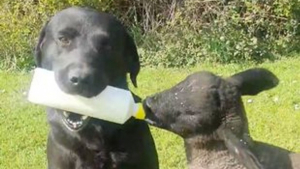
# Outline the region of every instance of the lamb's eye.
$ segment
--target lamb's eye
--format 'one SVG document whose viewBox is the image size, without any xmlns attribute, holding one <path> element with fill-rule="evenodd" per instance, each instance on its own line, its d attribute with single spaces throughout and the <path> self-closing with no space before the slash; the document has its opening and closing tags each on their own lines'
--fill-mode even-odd
<svg viewBox="0 0 300 169">
<path fill-rule="evenodd" d="M 69 46 L 71 42 L 71 40 L 69 38 L 65 37 L 60 37 L 59 40 L 61 44 L 61 45 L 65 47 L 65 46 Z"/>
</svg>

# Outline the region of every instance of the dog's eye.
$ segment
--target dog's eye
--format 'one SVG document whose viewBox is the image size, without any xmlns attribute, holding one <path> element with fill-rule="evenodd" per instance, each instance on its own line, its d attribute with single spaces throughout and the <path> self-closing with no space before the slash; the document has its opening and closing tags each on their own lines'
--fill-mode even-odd
<svg viewBox="0 0 300 169">
<path fill-rule="evenodd" d="M 64 37 L 60 37 L 59 40 L 63 47 L 64 46 L 69 46 L 71 42 L 72 41 L 68 38 Z"/>
</svg>

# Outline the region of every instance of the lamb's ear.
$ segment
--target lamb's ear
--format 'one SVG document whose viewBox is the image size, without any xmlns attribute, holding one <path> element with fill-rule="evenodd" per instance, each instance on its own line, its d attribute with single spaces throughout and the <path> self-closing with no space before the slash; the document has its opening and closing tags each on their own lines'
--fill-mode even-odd
<svg viewBox="0 0 300 169">
<path fill-rule="evenodd" d="M 126 31 L 125 36 L 125 52 L 127 72 L 129 72 L 130 76 L 130 78 L 134 86 L 137 87 L 137 76 L 140 70 L 140 65 L 139 56 L 138 54 L 136 45 L 132 37 Z"/>
<path fill-rule="evenodd" d="M 273 73 L 266 69 L 260 68 L 252 68 L 254 69 L 249 69 L 245 71 L 236 74 L 226 79 L 238 87 L 242 95 L 255 95 L 265 90 L 267 90 L 273 88 L 277 86 L 279 82 L 279 80 Z"/>
<path fill-rule="evenodd" d="M 240 163 L 241 164 L 248 169 L 264 169 L 264 168 L 257 158 L 244 142 L 236 137 L 232 132 L 230 129 L 223 128 L 219 130 L 218 129 L 218 133 L 219 137 L 223 139 L 227 148 L 228 148 L 230 154 L 236 158 Z"/>
<path fill-rule="evenodd" d="M 35 63 L 37 67 L 41 67 L 42 61 L 42 51 L 43 45 L 45 41 L 46 30 L 48 23 L 48 21 L 47 21 L 41 30 L 40 33 L 37 44 L 35 47 L 34 55 L 35 59 Z"/>
</svg>

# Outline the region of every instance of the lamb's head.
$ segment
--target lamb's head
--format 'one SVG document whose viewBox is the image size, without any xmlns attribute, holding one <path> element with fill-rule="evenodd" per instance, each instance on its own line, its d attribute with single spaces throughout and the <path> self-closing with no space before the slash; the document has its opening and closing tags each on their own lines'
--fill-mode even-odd
<svg viewBox="0 0 300 169">
<path fill-rule="evenodd" d="M 224 127 L 231 130 L 238 138 L 242 138 L 245 133 L 248 133 L 248 126 L 241 96 L 244 95 L 255 95 L 261 92 L 261 91 L 270 89 L 274 87 L 278 84 L 278 80 L 276 76 L 268 70 L 259 68 L 255 68 L 244 71 L 225 79 L 206 71 L 197 72 L 188 76 L 187 78 L 170 89 L 158 93 L 146 98 L 143 103 L 146 111 L 146 118 L 149 123 L 157 127 L 165 129 L 175 133 L 184 138 L 188 138 L 201 135 L 205 136 L 214 134 L 219 129 Z"/>
</svg>

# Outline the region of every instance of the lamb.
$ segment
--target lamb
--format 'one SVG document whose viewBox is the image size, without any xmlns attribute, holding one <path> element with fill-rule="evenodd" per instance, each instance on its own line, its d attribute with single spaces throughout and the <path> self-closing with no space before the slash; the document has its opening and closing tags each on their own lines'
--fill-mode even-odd
<svg viewBox="0 0 300 169">
<path fill-rule="evenodd" d="M 271 72 L 266 69 L 260 68 L 253 68 L 236 74 L 228 78 L 224 79 L 210 72 L 204 71 L 194 73 L 190 75 L 184 80 L 170 89 L 161 92 L 148 97 L 143 101 L 143 105 L 146 112 L 146 121 L 152 125 L 172 132 L 180 136 L 184 139 L 185 149 L 189 168 L 192 169 L 300 169 L 300 154 L 295 153 L 272 145 L 253 140 L 249 134 L 248 123 L 242 100 L 242 95 L 256 95 L 264 90 L 268 90 L 277 86 L 279 82 L 278 78 Z"/>
</svg>

